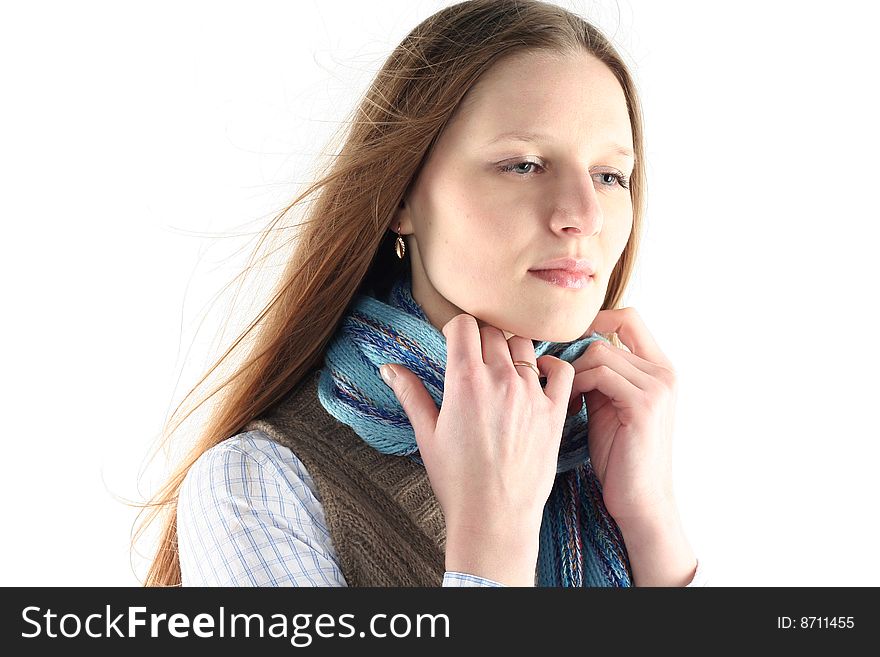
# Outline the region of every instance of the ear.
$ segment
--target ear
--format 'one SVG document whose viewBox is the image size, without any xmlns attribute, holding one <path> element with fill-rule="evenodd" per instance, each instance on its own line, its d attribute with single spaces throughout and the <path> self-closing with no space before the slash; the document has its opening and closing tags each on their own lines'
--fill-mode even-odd
<svg viewBox="0 0 880 657">
<path fill-rule="evenodd" d="M 407 235 L 413 233 L 411 218 L 410 220 L 409 206 L 405 199 L 402 199 L 392 218 L 389 228 L 392 232 L 397 233 L 399 229 L 400 235 Z"/>
</svg>

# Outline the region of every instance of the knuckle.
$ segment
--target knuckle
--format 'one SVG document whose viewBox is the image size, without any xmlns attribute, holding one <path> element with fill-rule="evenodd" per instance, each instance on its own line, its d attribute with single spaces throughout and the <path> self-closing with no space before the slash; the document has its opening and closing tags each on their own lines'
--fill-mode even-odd
<svg viewBox="0 0 880 657">
<path fill-rule="evenodd" d="M 410 405 L 412 394 L 411 390 L 407 387 L 402 387 L 402 388 L 397 395 L 401 405 L 405 410 L 411 407 Z"/>
<path fill-rule="evenodd" d="M 649 413 L 653 413 L 660 405 L 660 401 L 657 394 L 656 395 L 653 389 L 641 391 L 641 397 L 640 406 L 646 409 Z"/>
<path fill-rule="evenodd" d="M 487 394 L 491 392 L 491 396 L 496 399 L 500 400 L 503 405 L 512 406 L 518 405 L 521 392 L 521 378 L 517 375 L 510 376 L 502 375 L 494 380 L 491 391 L 487 391 Z"/>
<path fill-rule="evenodd" d="M 661 382 L 644 391 L 644 401 L 648 408 L 652 410 L 658 410 L 667 404 L 673 397 L 673 391 Z"/>
<path fill-rule="evenodd" d="M 471 385 L 475 385 L 481 380 L 482 366 L 469 361 L 462 364 L 458 369 L 458 377 L 461 381 Z"/>
<path fill-rule="evenodd" d="M 522 389 L 521 385 L 522 381 L 520 377 L 516 376 L 517 381 L 507 380 L 501 384 L 501 392 L 506 404 L 510 406 L 518 406 Z"/>
</svg>

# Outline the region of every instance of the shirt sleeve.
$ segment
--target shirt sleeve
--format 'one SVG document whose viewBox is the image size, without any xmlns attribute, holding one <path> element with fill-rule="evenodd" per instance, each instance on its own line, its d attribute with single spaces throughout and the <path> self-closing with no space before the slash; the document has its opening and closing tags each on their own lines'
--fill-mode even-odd
<svg viewBox="0 0 880 657">
<path fill-rule="evenodd" d="M 445 574 L 443 586 L 461 587 L 472 586 L 488 586 L 503 587 L 507 585 L 491 580 L 468 574 L 450 571 Z M 707 570 L 700 559 L 697 559 L 697 567 L 691 582 L 685 587 L 693 587 L 708 586 L 708 574 Z"/>
<path fill-rule="evenodd" d="M 193 464 L 182 484 L 178 501 L 178 543 L 183 586 L 346 586 L 325 523 L 323 511 L 307 474 L 289 450 L 255 432 L 247 432 L 231 438 L 209 449 Z"/>
<path fill-rule="evenodd" d="M 504 584 L 482 577 L 454 571 L 448 571 L 444 574 L 443 587 L 504 587 Z"/>
<path fill-rule="evenodd" d="M 334 549 L 314 482 L 299 459 L 287 448 L 271 440 L 261 432 L 252 431 L 237 435 L 213 447 L 200 456 L 186 475 L 179 494 L 177 513 L 178 545 L 183 586 L 347 586 Z M 503 586 L 494 581 L 464 573 L 446 572 L 441 586 Z"/>
</svg>

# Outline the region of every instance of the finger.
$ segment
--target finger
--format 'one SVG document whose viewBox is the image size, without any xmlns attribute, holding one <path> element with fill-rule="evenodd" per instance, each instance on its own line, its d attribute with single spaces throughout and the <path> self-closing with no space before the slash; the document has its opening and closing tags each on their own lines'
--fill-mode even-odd
<svg viewBox="0 0 880 657">
<path fill-rule="evenodd" d="M 597 341 L 590 345 L 581 357 L 585 356 L 590 366 L 594 367 L 603 364 L 607 365 L 629 380 L 641 389 L 646 390 L 655 382 L 656 376 L 661 370 L 662 366 L 652 363 L 637 355 L 617 347 L 609 342 Z"/>
<path fill-rule="evenodd" d="M 659 372 L 661 367 L 646 361 L 640 357 L 630 353 L 611 344 L 599 340 L 589 345 L 586 351 L 574 361 L 574 366 L 577 372 L 588 370 L 603 365 L 612 369 L 629 381 L 640 390 L 646 391 L 652 386 L 656 384 L 655 372 Z M 568 414 L 573 413 L 582 407 L 580 397 L 586 390 L 579 388 L 580 380 L 575 376 L 568 404 Z"/>
<path fill-rule="evenodd" d="M 634 354 L 650 362 L 658 364 L 668 368 L 672 368 L 672 364 L 660 348 L 637 311 L 632 307 L 625 308 L 600 310 L 590 326 L 581 338 L 591 336 L 594 332 L 603 333 L 617 333 L 622 343 Z"/>
<path fill-rule="evenodd" d="M 472 316 L 466 313 L 460 313 L 451 319 L 443 326 L 442 330 L 447 342 L 447 374 L 451 368 L 464 365 L 471 365 L 483 362 L 480 335 L 477 324 L 477 320 Z"/>
<path fill-rule="evenodd" d="M 479 328 L 479 332 L 481 341 L 482 355 L 481 360 L 494 371 L 506 371 L 513 368 L 510 356 L 510 352 L 502 330 L 489 324 L 485 324 Z"/>
<path fill-rule="evenodd" d="M 607 397 L 616 408 L 620 409 L 629 410 L 637 408 L 644 396 L 643 391 L 634 385 L 619 373 L 604 364 L 599 366 L 578 372 L 574 377 L 572 387 L 586 392 L 597 390 Z M 622 417 L 621 421 L 626 421 L 630 418 Z"/>
<path fill-rule="evenodd" d="M 534 347 L 532 340 L 521 336 L 512 335 L 507 341 L 508 355 L 511 363 L 518 361 L 522 361 L 537 365 L 537 360 Z M 539 376 L 527 368 L 517 367 L 516 368 L 521 377 L 534 379 L 540 385 Z"/>
<path fill-rule="evenodd" d="M 543 355 L 537 358 L 537 365 L 542 376 L 546 376 L 547 381 L 543 391 L 552 401 L 558 404 L 564 404 L 571 391 L 575 373 L 574 367 L 569 363 L 553 356 Z"/>
<path fill-rule="evenodd" d="M 405 366 L 396 364 L 384 364 L 380 370 L 383 379 L 390 386 L 410 421 L 417 441 L 421 446 L 425 441 L 429 441 L 435 432 L 439 411 L 436 404 L 419 377 Z M 386 379 L 385 372 L 386 368 L 391 370 L 393 376 Z"/>
</svg>

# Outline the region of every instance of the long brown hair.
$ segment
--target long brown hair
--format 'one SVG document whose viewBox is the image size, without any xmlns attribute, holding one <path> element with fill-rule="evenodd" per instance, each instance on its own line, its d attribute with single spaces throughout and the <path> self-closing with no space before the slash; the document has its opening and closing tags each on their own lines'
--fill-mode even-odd
<svg viewBox="0 0 880 657">
<path fill-rule="evenodd" d="M 634 83 L 621 57 L 597 28 L 562 7 L 535 0 L 470 0 L 444 8 L 417 25 L 391 53 L 337 136 L 343 144 L 314 182 L 270 221 L 251 255 L 251 263 L 281 220 L 308 199 L 312 199 L 296 234 L 286 240 L 284 269 L 266 304 L 174 410 L 160 437 L 167 442 L 197 408 L 219 392 L 193 446 L 153 498 L 142 506 L 150 512 L 134 536 L 133 543 L 156 518 L 162 518 L 158 547 L 143 584 L 150 586 L 178 586 L 181 582 L 176 520 L 178 491 L 191 465 L 208 449 L 241 431 L 248 422 L 273 406 L 311 370 L 323 362 L 324 352 L 347 308 L 359 291 L 382 295 L 396 278 L 407 273 L 409 259 L 393 258 L 392 217 L 465 94 L 486 71 L 505 56 L 535 50 L 575 54 L 587 51 L 606 64 L 619 80 L 628 104 L 636 163 L 630 181 L 634 217 L 632 233 L 611 275 L 602 309 L 618 307 L 632 273 L 640 239 L 645 188 L 641 110 Z M 218 367 L 230 373 L 179 420 L 182 409 Z"/>
</svg>

